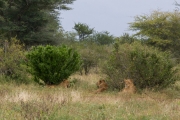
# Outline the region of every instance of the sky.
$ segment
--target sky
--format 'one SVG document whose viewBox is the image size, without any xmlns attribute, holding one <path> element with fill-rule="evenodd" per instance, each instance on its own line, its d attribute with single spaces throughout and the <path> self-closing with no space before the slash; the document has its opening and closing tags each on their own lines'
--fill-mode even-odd
<svg viewBox="0 0 180 120">
<path fill-rule="evenodd" d="M 60 22 L 62 26 L 65 31 L 75 31 L 73 28 L 75 23 L 83 23 L 87 24 L 90 28 L 94 28 L 94 30 L 100 32 L 107 31 L 112 35 L 116 36 L 117 37 L 121 36 L 124 33 L 129 33 L 129 34 L 133 33 L 133 32 L 129 30 L 129 24 L 127 23 L 130 23 L 134 21 L 134 17 L 138 15 L 143 15 L 153 13 L 151 12 L 155 10 L 166 11 L 173 11 L 178 8 L 177 7 L 174 0 L 76 0 L 73 4 L 69 5 L 67 5 L 73 9 L 71 10 L 65 11 L 61 11 L 60 16 Z M 179 3 L 180 3 L 180 0 L 175 0 Z"/>
</svg>

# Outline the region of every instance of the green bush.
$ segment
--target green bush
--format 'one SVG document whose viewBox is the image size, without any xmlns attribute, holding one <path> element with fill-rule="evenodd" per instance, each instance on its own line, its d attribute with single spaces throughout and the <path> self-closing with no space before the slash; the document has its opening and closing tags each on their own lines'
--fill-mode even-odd
<svg viewBox="0 0 180 120">
<path fill-rule="evenodd" d="M 81 42 L 76 43 L 72 44 L 71 44 L 78 52 L 81 56 L 81 59 L 82 63 L 80 69 L 81 76 L 82 74 L 86 74 L 86 75 L 90 73 L 94 70 L 95 70 L 94 72 L 98 73 L 98 67 L 100 67 L 100 64 L 104 61 L 109 57 L 108 54 L 110 50 L 109 51 L 109 46 L 103 45 L 100 46 L 93 42 L 87 41 L 83 41 Z"/>
<path fill-rule="evenodd" d="M 35 78 L 35 81 L 38 82 L 40 80 L 44 81 L 44 83 L 49 85 L 54 84 L 58 84 L 64 80 L 62 79 L 67 79 L 70 75 L 79 69 L 80 63 L 80 57 L 78 53 L 72 49 L 67 47 L 68 46 L 62 46 L 58 47 L 47 45 L 48 46 L 43 46 L 33 47 L 31 51 L 27 54 L 28 64 L 29 68 L 30 66 L 30 71 Z"/>
<path fill-rule="evenodd" d="M 112 53 L 109 60 L 107 62 L 104 66 L 103 68 L 103 72 L 108 75 L 109 83 L 113 88 L 115 88 L 121 89 L 125 86 L 122 84 L 124 79 L 127 78 L 133 79 L 135 84 L 137 88 L 142 89 L 146 88 L 153 89 L 159 89 L 164 88 L 174 83 L 177 79 L 178 78 L 174 77 L 177 69 L 173 69 L 174 65 L 171 61 L 169 52 L 161 52 L 155 48 L 146 46 L 141 44 L 137 42 L 134 43 L 130 44 L 126 44 L 120 45 L 117 43 L 114 45 L 115 49 Z"/>
<path fill-rule="evenodd" d="M 19 84 L 20 83 L 29 83 L 30 81 L 27 71 L 27 67 L 24 63 L 25 59 L 25 54 L 24 45 L 20 43 L 20 41 L 15 38 L 11 38 L 10 41 L 5 40 L 3 43 L 3 47 L 0 48 L 0 75 L 4 77 L 5 78 L 4 80 L 8 82 L 14 80 L 14 82 Z"/>
</svg>

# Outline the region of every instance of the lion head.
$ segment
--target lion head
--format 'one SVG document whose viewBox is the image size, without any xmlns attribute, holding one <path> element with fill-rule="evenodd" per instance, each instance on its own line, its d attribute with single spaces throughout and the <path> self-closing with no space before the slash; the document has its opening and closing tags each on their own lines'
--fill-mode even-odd
<svg viewBox="0 0 180 120">
<path fill-rule="evenodd" d="M 108 86 L 106 82 L 104 81 L 106 80 L 99 80 L 96 84 L 98 88 L 95 92 L 95 93 L 99 93 L 104 91 L 108 89 Z"/>
<path fill-rule="evenodd" d="M 124 81 L 125 85 L 124 90 L 123 88 L 122 92 L 127 93 L 135 93 L 136 91 L 136 87 L 134 85 L 133 81 L 130 79 L 125 79 Z"/>
<path fill-rule="evenodd" d="M 71 87 L 70 86 L 70 82 L 66 79 L 64 80 L 60 83 L 60 87 L 61 86 L 65 88 Z"/>
</svg>

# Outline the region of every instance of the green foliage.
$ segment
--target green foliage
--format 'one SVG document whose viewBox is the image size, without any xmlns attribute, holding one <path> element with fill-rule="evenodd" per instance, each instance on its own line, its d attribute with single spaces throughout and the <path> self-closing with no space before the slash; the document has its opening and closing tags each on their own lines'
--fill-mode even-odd
<svg viewBox="0 0 180 120">
<path fill-rule="evenodd" d="M 97 66 L 98 62 L 97 54 L 95 50 L 94 45 L 90 44 L 92 45 L 88 45 L 88 44 L 83 47 L 82 45 L 81 48 L 80 52 L 82 61 L 80 72 L 82 76 L 84 70 L 84 74 L 88 75 L 87 74 L 89 73 L 90 69 L 96 66 Z M 92 49 L 93 47 L 93 51 Z"/>
<path fill-rule="evenodd" d="M 73 41 L 78 41 L 77 37 L 76 39 L 77 33 L 75 32 L 71 32 L 67 31 L 63 33 L 63 34 L 65 41 L 69 41 L 67 42 L 69 43 Z"/>
<path fill-rule="evenodd" d="M 179 51 L 175 51 L 171 49 L 172 45 L 173 44 L 171 40 L 164 40 L 157 38 L 152 38 L 154 39 L 150 39 L 145 42 L 146 43 L 149 45 L 157 47 L 164 51 L 167 50 L 171 50 L 175 53 L 173 54 L 177 54 L 174 52 L 178 52 Z"/>
<path fill-rule="evenodd" d="M 77 32 L 79 36 L 79 40 L 81 41 L 88 37 L 89 35 L 93 33 L 93 28 L 89 28 L 89 26 L 85 24 L 81 23 L 77 23 L 77 25 L 75 22 L 75 25 L 73 29 L 75 29 Z"/>
<path fill-rule="evenodd" d="M 147 88 L 152 89 L 159 89 L 164 88 L 174 83 L 178 79 L 175 77 L 176 69 L 173 69 L 174 66 L 170 58 L 170 54 L 166 52 L 161 52 L 158 50 L 154 48 L 143 45 L 137 42 L 135 42 L 131 44 L 127 44 L 119 45 L 117 42 L 115 45 L 115 49 L 110 58 L 107 62 L 103 69 L 103 72 L 110 78 L 108 78 L 110 83 L 114 88 L 118 88 L 122 89 L 124 85 L 120 83 L 122 83 L 124 79 L 128 78 L 133 79 L 136 86 L 141 89 Z"/>
<path fill-rule="evenodd" d="M 137 35 L 144 35 L 148 37 L 152 37 L 155 38 L 157 37 L 163 40 L 179 39 L 180 33 L 177 31 L 180 30 L 180 23 L 178 22 L 180 18 L 179 12 L 167 12 L 153 11 L 150 15 L 146 15 L 136 16 L 135 18 L 135 22 L 131 23 L 130 24 L 130 28 L 133 30 L 140 30 L 137 33 Z"/>
<path fill-rule="evenodd" d="M 28 75 L 26 71 L 27 70 L 27 66 L 24 64 L 25 58 L 25 56 L 24 45 L 20 44 L 20 41 L 15 38 L 11 38 L 11 39 L 9 43 L 6 39 L 3 43 L 3 48 L 0 48 L 0 74 L 1 76 L 5 76 L 6 79 L 3 80 L 7 81 L 11 81 L 14 80 L 16 84 L 17 83 L 29 83 L 30 81 L 28 77 Z"/>
<path fill-rule="evenodd" d="M 113 36 L 109 34 L 110 33 L 106 31 L 104 32 L 99 32 L 94 34 L 92 38 L 94 42 L 100 45 L 108 45 L 113 43 L 114 41 L 114 37 Z"/>
<path fill-rule="evenodd" d="M 70 75 L 78 70 L 80 65 L 80 57 L 78 53 L 72 49 L 67 47 L 68 46 L 62 46 L 58 47 L 47 45 L 48 46 L 43 46 L 33 47 L 32 50 L 27 55 L 28 60 L 28 64 L 31 69 L 31 71 L 30 71 L 35 77 L 35 81 L 38 82 L 39 82 L 39 78 L 40 79 L 45 82 L 44 83 L 49 85 L 54 84 L 58 84 L 69 77 Z"/>
<path fill-rule="evenodd" d="M 142 15 L 135 17 L 135 22 L 131 23 L 130 24 L 130 29 L 135 31 L 139 31 L 135 35 L 142 37 L 140 38 L 145 37 L 146 39 L 148 44 L 161 48 L 163 50 L 170 50 L 177 56 L 179 56 L 180 46 L 180 24 L 179 19 L 180 21 L 180 16 L 179 11 L 169 12 L 165 12 L 155 11 L 148 15 Z"/>
<path fill-rule="evenodd" d="M 70 0 L 66 1 L 62 0 L 8 0 L 10 1 L 4 0 L 0 0 L 0 25 L 1 23 L 0 30 L 0 38 L 4 38 L 9 39 L 12 37 L 17 36 L 17 38 L 27 45 L 40 44 L 50 44 L 55 43 L 57 39 L 56 40 L 54 36 L 59 28 L 58 17 L 58 10 L 64 9 L 68 10 L 69 8 L 64 4 L 71 4 L 71 3 L 76 0 Z"/>
<path fill-rule="evenodd" d="M 75 42 L 71 44 L 72 47 L 77 50 L 80 55 L 81 55 L 81 59 L 82 63 L 80 69 L 80 73 L 83 74 L 83 73 L 87 75 L 94 67 L 96 69 L 96 73 L 99 66 L 101 64 L 109 57 L 108 52 L 109 54 L 109 49 L 108 47 L 110 46 L 100 46 L 93 42 L 89 41 L 83 41 L 81 42 Z"/>
<path fill-rule="evenodd" d="M 132 43 L 136 40 L 134 37 L 129 35 L 128 33 L 124 33 L 123 35 L 118 38 L 115 39 L 117 40 L 122 44 L 127 43 L 131 44 Z"/>
</svg>

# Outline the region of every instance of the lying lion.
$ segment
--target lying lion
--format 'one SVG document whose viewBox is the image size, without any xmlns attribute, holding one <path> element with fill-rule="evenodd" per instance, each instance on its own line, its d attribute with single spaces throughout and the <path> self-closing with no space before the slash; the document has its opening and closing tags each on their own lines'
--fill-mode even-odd
<svg viewBox="0 0 180 120">
<path fill-rule="evenodd" d="M 60 86 L 64 87 L 65 88 L 71 87 L 70 86 L 70 82 L 66 79 L 67 80 L 63 80 L 60 84 Z"/>
<path fill-rule="evenodd" d="M 124 82 L 125 82 L 125 86 L 123 90 L 122 91 L 123 93 L 127 93 L 134 94 L 136 91 L 136 87 L 134 85 L 133 81 L 130 79 L 125 79 Z"/>
<path fill-rule="evenodd" d="M 108 86 L 106 82 L 104 81 L 106 80 L 99 80 L 96 84 L 98 88 L 95 92 L 96 94 L 104 91 L 108 89 Z"/>
<path fill-rule="evenodd" d="M 66 79 L 67 80 L 63 80 L 59 85 L 47 85 L 48 87 L 53 88 L 59 86 L 66 88 L 70 87 L 70 82 Z"/>
</svg>

